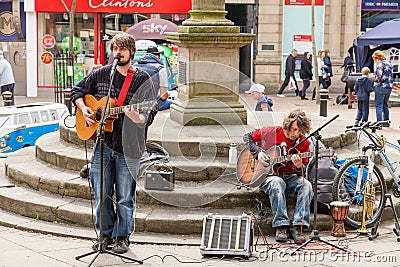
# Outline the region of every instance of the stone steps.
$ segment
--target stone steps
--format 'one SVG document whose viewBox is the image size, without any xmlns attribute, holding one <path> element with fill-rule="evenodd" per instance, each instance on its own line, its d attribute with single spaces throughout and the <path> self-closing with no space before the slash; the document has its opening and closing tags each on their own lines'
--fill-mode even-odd
<svg viewBox="0 0 400 267">
<path fill-rule="evenodd" d="M 56 194 L 49 194 L 48 192 L 38 191 L 16 185 L 3 174 L 0 174 L 0 209 L 14 213 L 35 220 L 63 223 L 86 227 L 93 227 L 92 211 L 90 201 L 86 200 L 69 197 L 62 197 Z M 201 234 L 203 221 L 204 216 L 210 213 L 216 214 L 237 216 L 246 213 L 251 212 L 251 208 L 213 208 L 209 207 L 191 208 L 174 207 L 153 205 L 145 205 L 138 203 L 136 209 L 135 229 L 139 232 L 143 232 L 186 235 L 191 234 Z M 327 230 L 331 228 L 332 221 L 329 215 L 318 215 L 318 227 L 322 230 Z M 266 233 L 272 233 L 271 222 L 272 217 L 269 217 L 260 224 Z"/>
<path fill-rule="evenodd" d="M 216 208 L 243 207 L 249 208 L 255 205 L 254 195 L 244 189 L 238 190 L 236 186 L 236 178 L 227 176 L 208 183 L 193 182 L 177 182 L 173 191 L 148 190 L 144 189 L 144 179 L 139 179 L 137 190 L 137 203 L 142 204 L 164 205 L 182 207 L 198 207 L 202 206 Z M 6 168 L 6 175 L 15 183 L 39 191 L 45 191 L 65 197 L 73 197 L 90 200 L 92 193 L 87 179 L 80 178 L 78 172 L 61 168 L 39 160 L 35 156 L 35 147 L 29 147 L 17 151 L 8 157 L 5 164 Z M 288 205 L 294 204 L 294 200 L 289 199 Z M 27 166 L 32 166 L 28 169 L 27 170 Z"/>
<path fill-rule="evenodd" d="M 60 139 L 60 136 L 58 132 L 54 132 L 42 136 L 36 143 L 36 157 L 43 161 L 67 170 L 80 171 L 83 166 L 91 159 L 92 148 L 88 148 L 86 153 L 85 148 L 73 144 Z M 198 158 L 196 157 L 187 157 L 182 156 L 178 157 L 171 157 L 169 161 L 173 168 L 176 180 L 187 181 L 205 181 L 214 180 L 223 175 L 235 172 L 234 168 L 228 164 L 228 157 L 215 157 L 211 156 L 209 157 L 203 156 Z"/>
</svg>

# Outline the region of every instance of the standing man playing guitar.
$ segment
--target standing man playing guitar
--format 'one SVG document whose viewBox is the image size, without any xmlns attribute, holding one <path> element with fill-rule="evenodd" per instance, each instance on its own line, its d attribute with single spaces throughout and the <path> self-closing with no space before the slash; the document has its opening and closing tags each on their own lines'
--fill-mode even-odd
<svg viewBox="0 0 400 267">
<path fill-rule="evenodd" d="M 296 205 L 294 212 L 293 225 L 290 229 L 291 234 L 295 242 L 299 244 L 305 242 L 305 238 L 301 234 L 302 226 L 309 227 L 310 215 L 310 203 L 313 197 L 313 192 L 311 183 L 303 177 L 308 162 L 308 158 L 302 158 L 299 153 L 309 152 L 309 147 L 310 143 L 307 139 L 295 149 L 291 149 L 302 140 L 305 139 L 303 133 L 309 133 L 311 126 L 310 118 L 301 110 L 294 110 L 283 120 L 283 126 L 267 126 L 253 131 L 244 135 L 244 141 L 246 146 L 254 157 L 262 167 L 272 165 L 273 174 L 269 176 L 261 183 L 260 187 L 269 197 L 273 214 L 272 226 L 276 229 L 276 241 L 285 242 L 288 240 L 288 230 L 290 223 L 286 206 L 286 195 L 295 197 L 297 198 Z M 280 146 L 280 155 L 283 155 L 284 160 L 275 164 L 269 151 L 274 151 L 276 146 Z"/>
<path fill-rule="evenodd" d="M 105 141 L 103 157 L 104 174 L 103 219 L 103 229 L 104 236 L 102 245 L 106 248 L 115 243 L 112 248 L 113 252 L 121 254 L 126 253 L 128 249 L 135 203 L 136 181 L 140 163 L 140 159 L 145 149 L 144 127 L 148 114 L 137 108 L 130 108 L 129 104 L 152 99 L 155 103 L 156 95 L 148 74 L 131 66 L 131 61 L 134 57 L 135 51 L 135 40 L 130 34 L 122 33 L 114 36 L 111 41 L 111 48 L 114 58 L 119 58 L 115 71 L 108 65 L 93 71 L 73 88 L 71 94 L 71 99 L 76 105 L 84 119 L 83 126 L 88 128 L 99 122 L 102 107 L 95 110 L 90 109 L 86 96 L 91 95 L 100 98 L 107 96 L 111 81 L 111 75 L 115 75 L 111 87 L 111 97 L 118 98 L 117 105 L 121 107 L 122 113 L 111 121 L 107 120 L 105 125 L 112 125 L 111 132 L 107 132 L 106 126 L 104 136 Z M 90 177 L 96 203 L 96 229 L 100 228 L 99 220 L 100 216 L 100 146 L 95 145 L 90 170 Z M 97 250 L 99 243 L 93 245 L 93 250 Z M 114 208 L 113 198 L 114 191 L 116 199 Z M 115 102 L 112 98 L 111 102 Z"/>
</svg>

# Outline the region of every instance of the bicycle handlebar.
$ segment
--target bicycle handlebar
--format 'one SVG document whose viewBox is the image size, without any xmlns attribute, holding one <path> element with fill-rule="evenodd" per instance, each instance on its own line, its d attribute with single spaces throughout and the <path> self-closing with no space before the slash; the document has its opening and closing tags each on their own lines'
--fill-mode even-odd
<svg viewBox="0 0 400 267">
<path fill-rule="evenodd" d="M 385 121 L 369 122 L 365 122 L 359 125 L 350 125 L 346 126 L 346 128 L 345 132 L 353 131 L 357 131 L 362 130 L 368 128 L 372 130 L 376 130 L 381 128 L 383 124 L 389 124 L 391 123 L 390 119 Z"/>
</svg>

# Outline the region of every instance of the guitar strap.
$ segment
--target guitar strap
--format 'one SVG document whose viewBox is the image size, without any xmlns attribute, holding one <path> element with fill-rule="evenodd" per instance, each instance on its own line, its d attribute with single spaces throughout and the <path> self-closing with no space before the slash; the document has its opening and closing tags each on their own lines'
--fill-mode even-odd
<svg viewBox="0 0 400 267">
<path fill-rule="evenodd" d="M 131 65 L 128 70 L 127 75 L 124 82 L 120 93 L 116 104 L 118 106 L 122 106 L 126 98 L 127 92 L 134 76 L 134 71 L 132 65 Z"/>
</svg>

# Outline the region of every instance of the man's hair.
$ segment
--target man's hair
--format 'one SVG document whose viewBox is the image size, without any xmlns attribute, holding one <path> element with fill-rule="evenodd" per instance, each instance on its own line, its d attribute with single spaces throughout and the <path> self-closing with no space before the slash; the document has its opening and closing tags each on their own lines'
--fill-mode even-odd
<svg viewBox="0 0 400 267">
<path fill-rule="evenodd" d="M 131 52 L 131 60 L 132 58 L 133 60 L 136 49 L 135 44 L 135 40 L 133 36 L 127 33 L 119 33 L 112 38 L 110 46 L 111 51 L 112 51 L 114 46 L 125 47 Z"/>
<path fill-rule="evenodd" d="M 370 69 L 367 67 L 363 67 L 361 73 L 362 71 L 362 75 L 369 75 L 370 73 Z"/>
<path fill-rule="evenodd" d="M 377 50 L 373 53 L 372 58 L 375 59 L 382 60 L 386 60 L 386 56 L 385 55 L 382 51 L 378 50 Z"/>
<path fill-rule="evenodd" d="M 297 54 L 298 50 L 297 49 L 294 49 L 293 48 L 292 53 L 296 52 Z"/>
<path fill-rule="evenodd" d="M 297 121 L 297 124 L 300 129 L 303 133 L 309 133 L 311 129 L 311 122 L 310 118 L 306 115 L 304 111 L 300 109 L 296 109 L 296 110 L 291 111 L 288 116 L 284 118 L 283 124 L 283 128 L 285 131 L 289 131 L 294 121 Z"/>
</svg>

